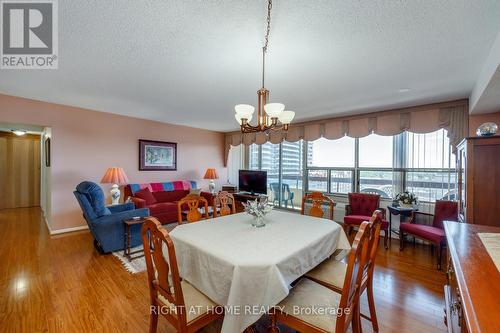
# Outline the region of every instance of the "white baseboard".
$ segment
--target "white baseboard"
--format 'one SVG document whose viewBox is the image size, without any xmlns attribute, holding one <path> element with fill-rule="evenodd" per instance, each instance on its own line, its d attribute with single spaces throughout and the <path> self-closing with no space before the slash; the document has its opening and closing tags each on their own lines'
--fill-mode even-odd
<svg viewBox="0 0 500 333">
<path fill-rule="evenodd" d="M 86 230 L 88 229 L 88 225 L 85 225 L 81 226 L 75 227 L 60 229 L 54 230 L 50 230 L 50 234 L 53 235 L 61 234 L 66 233 L 73 232 L 77 231 Z"/>
</svg>

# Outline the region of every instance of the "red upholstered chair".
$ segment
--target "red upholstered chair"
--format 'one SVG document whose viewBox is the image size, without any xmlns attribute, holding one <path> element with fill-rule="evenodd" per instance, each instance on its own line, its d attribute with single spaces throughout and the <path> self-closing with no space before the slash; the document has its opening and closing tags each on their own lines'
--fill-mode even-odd
<svg viewBox="0 0 500 333">
<path fill-rule="evenodd" d="M 457 221 L 458 219 L 458 203 L 454 201 L 450 201 L 436 200 L 434 214 L 430 214 L 421 212 L 413 212 L 409 222 L 400 224 L 400 250 L 403 250 L 404 244 L 404 239 L 407 234 L 410 234 L 416 237 L 430 242 L 438 247 L 438 262 L 437 267 L 439 271 L 441 267 L 442 250 L 446 244 L 446 240 L 442 222 L 446 220 Z"/>
<path fill-rule="evenodd" d="M 344 218 L 344 227 L 347 228 L 347 233 L 350 234 L 354 228 L 358 228 L 361 223 L 365 221 L 369 221 L 374 211 L 379 209 L 382 213 L 382 219 L 381 228 L 384 232 L 384 244 L 386 249 L 388 249 L 388 236 L 389 222 L 385 220 L 386 216 L 386 211 L 384 208 L 380 208 L 380 195 L 376 194 L 362 193 L 348 193 L 349 203 L 345 208 L 346 212 Z"/>
</svg>

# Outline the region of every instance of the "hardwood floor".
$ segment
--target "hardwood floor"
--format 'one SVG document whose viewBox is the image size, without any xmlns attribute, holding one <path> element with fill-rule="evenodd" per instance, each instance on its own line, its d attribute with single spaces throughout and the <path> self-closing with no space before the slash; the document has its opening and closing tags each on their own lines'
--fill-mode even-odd
<svg viewBox="0 0 500 333">
<path fill-rule="evenodd" d="M 91 235 L 86 231 L 50 237 L 38 208 L 0 210 L 0 332 L 148 332 L 149 297 L 146 282 L 146 272 L 133 275 L 122 268 L 121 263 L 111 255 L 99 255 L 93 248 Z M 431 257 L 428 247 L 408 244 L 404 252 L 400 252 L 397 242 L 393 241 L 391 248 L 387 251 L 380 245 L 375 274 L 375 296 L 380 332 L 444 332 L 443 317 L 443 289 L 445 274 L 435 270 L 435 257 Z M 173 328 L 162 318 L 159 323 L 158 332 L 174 332 Z M 363 321 L 364 332 L 372 332 L 369 322 Z M 363 296 L 362 312 L 367 313 L 366 296 Z M 267 324 L 261 321 L 257 326 L 260 333 Z M 218 327 L 210 327 L 207 332 L 216 332 Z"/>
</svg>

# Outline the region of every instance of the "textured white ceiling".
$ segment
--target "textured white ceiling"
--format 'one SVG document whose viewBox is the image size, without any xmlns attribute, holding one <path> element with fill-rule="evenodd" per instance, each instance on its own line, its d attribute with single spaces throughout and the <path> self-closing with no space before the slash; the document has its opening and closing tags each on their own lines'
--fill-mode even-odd
<svg viewBox="0 0 500 333">
<path fill-rule="evenodd" d="M 265 25 L 266 1 L 137 1 L 103 0 L 97 1 L 59 0 L 59 70 L 0 71 L 0 92 L 8 94 L 166 122 L 216 130 L 231 130 L 237 128 L 233 115 L 233 105 L 240 103 L 256 104 L 256 92 L 260 85 L 260 51 Z M 500 0 L 414 0 L 304 1 L 274 0 L 266 85 L 271 93 L 271 100 L 284 103 L 301 120 L 468 97 L 500 27 Z M 400 88 L 410 88 L 410 92 L 398 93 Z"/>
</svg>

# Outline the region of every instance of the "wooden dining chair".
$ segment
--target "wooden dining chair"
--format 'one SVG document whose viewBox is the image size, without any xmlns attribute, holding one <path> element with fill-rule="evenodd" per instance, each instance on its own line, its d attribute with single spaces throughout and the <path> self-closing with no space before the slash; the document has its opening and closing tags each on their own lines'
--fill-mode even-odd
<svg viewBox="0 0 500 333">
<path fill-rule="evenodd" d="M 183 224 L 183 214 L 186 214 L 186 219 L 189 223 L 199 221 L 202 219 L 202 214 L 199 209 L 200 202 L 203 206 L 205 218 L 209 218 L 208 207 L 208 201 L 203 197 L 199 195 L 193 194 L 189 194 L 177 202 L 178 218 L 178 224 Z"/>
<path fill-rule="evenodd" d="M 359 314 L 364 318 L 371 321 L 374 332 L 378 332 L 378 322 L 376 314 L 373 290 L 373 276 L 375 265 L 376 255 L 377 253 L 383 214 L 377 209 L 372 215 L 369 222 L 371 226 L 368 240 L 369 254 L 367 259 L 363 268 L 362 279 L 360 286 L 360 296 L 366 290 L 367 294 L 370 316 Z M 341 293 L 344 286 L 344 282 L 347 270 L 347 264 L 341 261 L 335 260 L 335 258 L 331 257 L 306 274 L 306 277 L 334 291 Z"/>
<path fill-rule="evenodd" d="M 220 191 L 216 196 L 214 200 L 214 217 L 218 216 L 216 215 L 223 216 L 228 215 L 237 213 L 236 212 L 236 203 L 234 197 L 231 193 L 224 191 Z"/>
<path fill-rule="evenodd" d="M 316 217 L 323 217 L 324 213 L 322 207 L 325 202 L 329 207 L 329 219 L 333 220 L 334 210 L 334 204 L 333 200 L 329 197 L 320 192 L 312 192 L 304 195 L 302 201 L 301 214 L 305 216 L 305 204 L 307 200 L 312 200 L 312 206 L 309 210 L 308 215 Z"/>
<path fill-rule="evenodd" d="M 342 292 L 338 293 L 318 283 L 306 278 L 301 279 L 291 290 L 289 295 L 277 306 L 270 312 L 271 324 L 268 332 L 280 332 L 276 325 L 279 321 L 294 330 L 305 333 L 345 333 L 352 322 L 352 332 L 356 333 L 361 332 L 359 309 L 359 288 L 363 274 L 363 268 L 368 256 L 368 239 L 371 228 L 370 222 L 363 222 L 358 231 L 348 257 L 348 262 Z M 312 311 L 313 306 L 329 307 L 326 311 Z M 335 309 L 341 313 L 332 313 L 329 309 Z M 301 309 L 306 311 L 295 311 Z"/>
<path fill-rule="evenodd" d="M 188 333 L 195 332 L 223 316 L 223 309 L 187 282 L 180 279 L 174 245 L 167 231 L 156 218 L 150 217 L 143 223 L 141 231 L 146 263 L 151 305 L 150 310 L 150 320 L 149 333 L 157 332 L 158 317 L 160 313 L 175 327 L 177 332 Z M 167 253 L 162 252 L 166 249 Z"/>
</svg>

